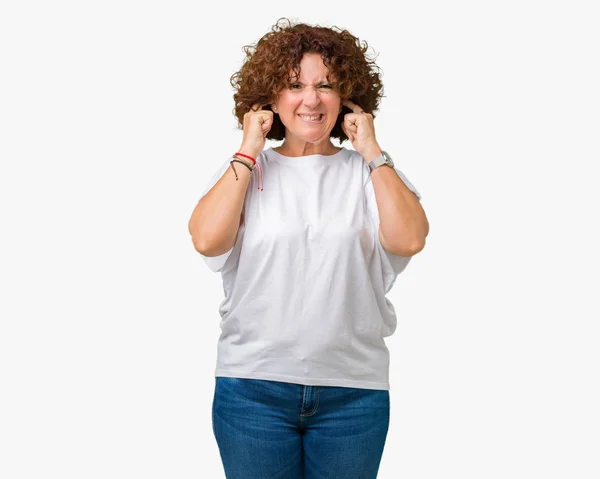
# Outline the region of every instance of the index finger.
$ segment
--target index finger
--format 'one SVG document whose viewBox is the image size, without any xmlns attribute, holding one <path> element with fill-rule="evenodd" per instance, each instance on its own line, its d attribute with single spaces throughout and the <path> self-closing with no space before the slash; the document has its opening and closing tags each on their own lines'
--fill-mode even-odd
<svg viewBox="0 0 600 479">
<path fill-rule="evenodd" d="M 343 105 L 348 107 L 349 108 L 355 113 L 359 114 L 360 113 L 364 113 L 364 110 L 356 104 L 349 100 L 347 100 L 343 102 Z"/>
<path fill-rule="evenodd" d="M 263 107 L 264 106 L 258 103 L 257 103 L 253 105 L 251 109 L 254 111 L 262 110 Z"/>
</svg>

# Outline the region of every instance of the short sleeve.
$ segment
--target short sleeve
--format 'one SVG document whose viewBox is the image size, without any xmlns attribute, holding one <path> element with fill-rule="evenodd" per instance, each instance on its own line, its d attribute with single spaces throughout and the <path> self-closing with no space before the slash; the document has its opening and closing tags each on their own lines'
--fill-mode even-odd
<svg viewBox="0 0 600 479">
<path fill-rule="evenodd" d="M 368 176 L 365 186 L 365 196 L 366 210 L 374 229 L 375 240 L 378 256 L 381 260 L 381 266 L 384 279 L 385 292 L 387 293 L 393 285 L 397 277 L 406 267 L 410 261 L 411 257 L 407 257 L 395 255 L 387 251 L 383 246 L 379 238 L 379 226 L 380 222 L 379 215 L 374 188 L 368 170 L 368 166 L 364 165 L 367 169 L 366 175 Z M 421 200 L 421 194 L 416 188 L 398 168 L 394 167 L 394 169 L 407 187 Z"/>
<path fill-rule="evenodd" d="M 220 272 L 231 254 L 233 250 L 233 246 L 231 249 L 221 255 L 211 257 L 200 254 L 200 255 L 211 271 L 216 272 Z M 200 196 L 198 201 L 215 185 L 225 172 L 230 165 L 230 158 L 228 158 L 216 171 L 205 187 Z"/>
</svg>

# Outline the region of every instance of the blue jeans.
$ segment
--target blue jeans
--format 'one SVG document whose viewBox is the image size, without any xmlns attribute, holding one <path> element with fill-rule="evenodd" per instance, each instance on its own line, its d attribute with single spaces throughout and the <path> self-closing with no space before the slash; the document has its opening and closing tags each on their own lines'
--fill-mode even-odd
<svg viewBox="0 0 600 479">
<path fill-rule="evenodd" d="M 376 478 L 388 430 L 390 406 L 389 391 L 343 387 L 313 386 L 267 380 L 221 377 L 216 377 L 212 413 L 212 425 L 227 479 L 369 479 Z"/>
</svg>

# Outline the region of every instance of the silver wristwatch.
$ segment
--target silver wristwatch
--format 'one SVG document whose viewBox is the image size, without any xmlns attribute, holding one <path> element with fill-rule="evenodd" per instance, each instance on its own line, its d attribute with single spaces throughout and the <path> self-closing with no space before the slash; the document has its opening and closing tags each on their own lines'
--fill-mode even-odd
<svg viewBox="0 0 600 479">
<path fill-rule="evenodd" d="M 387 165 L 394 168 L 394 164 L 392 159 L 388 153 L 382 150 L 382 154 L 377 157 L 368 164 L 370 170 L 370 174 L 375 169 L 383 165 Z"/>
</svg>

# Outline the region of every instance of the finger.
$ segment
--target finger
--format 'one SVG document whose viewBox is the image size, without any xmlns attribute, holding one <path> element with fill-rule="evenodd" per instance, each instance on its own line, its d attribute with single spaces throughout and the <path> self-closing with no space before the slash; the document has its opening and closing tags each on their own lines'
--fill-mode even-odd
<svg viewBox="0 0 600 479">
<path fill-rule="evenodd" d="M 354 141 L 354 137 L 348 130 L 342 122 L 342 128 L 344 132 L 350 141 Z"/>
<path fill-rule="evenodd" d="M 357 118 L 355 117 L 347 118 L 343 123 L 347 131 L 352 132 L 350 133 L 356 134 L 358 130 Z"/>
<path fill-rule="evenodd" d="M 261 125 L 264 124 L 269 124 L 272 120 L 273 116 L 272 112 L 266 111 L 265 110 L 264 114 L 258 115 L 258 120 Z"/>
<path fill-rule="evenodd" d="M 257 103 L 253 105 L 251 109 L 253 110 L 251 111 L 257 111 L 262 110 L 263 106 L 263 105 Z"/>
<path fill-rule="evenodd" d="M 345 117 L 344 122 L 348 127 L 352 125 L 356 125 L 358 123 L 359 119 L 359 115 L 357 114 L 347 114 Z"/>
<path fill-rule="evenodd" d="M 349 108 L 355 113 L 357 114 L 364 113 L 364 110 L 356 104 L 353 102 L 349 100 L 345 100 L 343 103 L 343 105 L 348 107 Z"/>
</svg>

